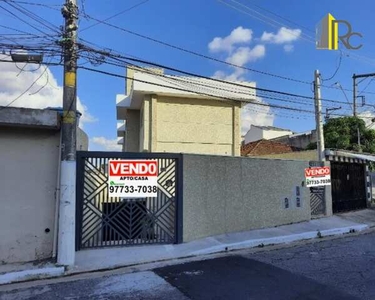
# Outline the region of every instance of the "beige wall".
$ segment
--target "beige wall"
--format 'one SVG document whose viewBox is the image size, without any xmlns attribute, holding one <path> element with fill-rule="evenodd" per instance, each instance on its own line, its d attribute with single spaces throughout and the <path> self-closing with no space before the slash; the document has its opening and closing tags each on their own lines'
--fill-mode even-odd
<svg viewBox="0 0 375 300">
<path fill-rule="evenodd" d="M 127 110 L 126 117 L 126 122 L 125 145 L 125 151 L 128 152 L 139 152 L 140 134 L 140 111 L 138 110 Z"/>
<path fill-rule="evenodd" d="M 274 160 L 252 158 L 193 155 L 185 154 L 183 158 L 183 236 L 184 242 L 215 235 L 268 227 L 310 220 L 311 216 L 309 190 L 301 185 L 304 180 L 304 169 L 308 166 L 308 162 L 300 161 Z M 301 190 L 302 208 L 295 208 L 295 192 L 297 186 Z M 283 209 L 282 202 L 286 197 L 291 200 L 292 205 L 290 209 Z"/>
<path fill-rule="evenodd" d="M 0 200 L 1 204 L 0 215 L 0 262 L 22 262 L 50 258 L 52 254 L 55 206 L 55 196 L 58 166 L 59 162 L 59 131 L 18 128 L 12 128 L 0 127 Z M 45 229 L 49 229 L 48 234 Z"/>
<path fill-rule="evenodd" d="M 82 151 L 88 151 L 89 145 L 89 140 L 87 135 L 82 129 L 78 127 L 77 130 L 77 142 L 76 144 L 77 150 Z"/>
<path fill-rule="evenodd" d="M 317 159 L 317 151 L 315 150 L 309 150 L 305 151 L 300 151 L 288 153 L 278 154 L 271 154 L 265 155 L 259 156 L 263 158 L 282 159 L 297 160 L 312 161 L 316 161 Z"/>
<path fill-rule="evenodd" d="M 165 152 L 174 152 L 211 154 L 230 155 L 240 155 L 240 104 L 227 103 L 222 101 L 195 99 L 163 97 L 151 95 L 145 97 L 142 113 L 140 129 L 141 143 L 140 151 Z"/>
</svg>

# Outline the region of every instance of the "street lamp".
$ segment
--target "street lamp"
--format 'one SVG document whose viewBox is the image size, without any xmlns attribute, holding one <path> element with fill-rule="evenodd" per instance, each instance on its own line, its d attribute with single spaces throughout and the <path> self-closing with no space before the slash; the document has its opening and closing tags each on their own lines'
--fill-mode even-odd
<svg viewBox="0 0 375 300">
<path fill-rule="evenodd" d="M 41 64 L 43 61 L 43 55 L 39 54 L 35 55 L 23 54 L 11 54 L 12 61 L 18 63 L 32 63 Z"/>
</svg>

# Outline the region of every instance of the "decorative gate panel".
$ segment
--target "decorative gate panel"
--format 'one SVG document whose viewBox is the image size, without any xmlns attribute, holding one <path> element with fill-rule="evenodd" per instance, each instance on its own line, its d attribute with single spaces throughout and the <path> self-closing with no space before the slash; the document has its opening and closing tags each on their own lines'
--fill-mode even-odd
<svg viewBox="0 0 375 300">
<path fill-rule="evenodd" d="M 310 199 L 311 215 L 315 217 L 320 216 L 325 214 L 325 208 L 326 210 L 325 203 L 325 186 L 319 186 L 317 187 L 310 187 Z M 310 161 L 309 163 L 310 167 L 323 167 L 324 163 L 323 162 L 315 161 Z"/>
<path fill-rule="evenodd" d="M 325 213 L 325 187 L 323 186 L 321 187 L 311 187 L 310 190 L 310 197 L 311 215 L 313 216 L 317 216 L 324 215 Z"/>
<path fill-rule="evenodd" d="M 174 154 L 134 153 L 116 152 L 112 153 L 106 152 L 77 152 L 77 205 L 76 250 L 87 248 L 137 245 L 148 244 L 162 244 L 179 243 L 182 239 L 181 233 L 182 225 L 181 205 L 182 201 L 182 156 Z M 157 197 L 151 198 L 142 198 L 126 199 L 119 197 L 108 197 L 108 159 L 157 159 L 159 168 Z"/>
</svg>

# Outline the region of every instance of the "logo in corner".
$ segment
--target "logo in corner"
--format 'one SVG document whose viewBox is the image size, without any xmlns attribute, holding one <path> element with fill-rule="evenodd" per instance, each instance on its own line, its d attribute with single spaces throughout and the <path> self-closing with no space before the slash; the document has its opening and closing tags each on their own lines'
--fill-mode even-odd
<svg viewBox="0 0 375 300">
<path fill-rule="evenodd" d="M 316 48 L 319 49 L 334 50 L 338 50 L 339 40 L 344 46 L 344 47 L 350 50 L 356 50 L 360 49 L 363 45 L 362 44 L 356 45 L 351 45 L 350 39 L 355 36 L 362 38 L 362 34 L 358 32 L 353 32 L 351 24 L 345 20 L 336 20 L 332 14 L 328 13 L 316 26 Z M 346 27 L 346 33 L 343 35 L 339 35 L 339 24 L 344 24 Z"/>
</svg>

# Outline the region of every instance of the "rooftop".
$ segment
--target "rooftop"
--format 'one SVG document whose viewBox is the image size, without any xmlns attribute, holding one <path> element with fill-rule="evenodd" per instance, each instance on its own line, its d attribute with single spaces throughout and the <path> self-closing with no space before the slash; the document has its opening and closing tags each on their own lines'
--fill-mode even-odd
<svg viewBox="0 0 375 300">
<path fill-rule="evenodd" d="M 133 80 L 127 81 L 132 85 L 129 94 L 117 95 L 116 104 L 117 102 L 117 119 L 122 121 L 127 109 L 140 109 L 145 95 L 156 94 L 162 96 L 201 99 L 209 99 L 223 101 L 238 101 L 243 102 L 256 101 L 255 82 L 236 82 L 232 81 L 220 82 L 205 78 L 189 76 L 179 76 L 163 74 L 160 70 L 144 70 L 140 71 L 134 69 Z M 243 86 L 233 85 L 234 82 Z"/>
<path fill-rule="evenodd" d="M 271 154 L 275 154 L 288 153 L 297 151 L 301 151 L 302 149 L 285 144 L 268 140 L 263 139 L 259 140 L 248 143 L 241 147 L 241 156 L 259 156 Z"/>
<path fill-rule="evenodd" d="M 26 108 L 10 107 L 0 106 L 0 126 L 17 127 L 25 127 L 47 129 L 56 129 L 56 130 L 60 128 L 60 115 L 58 111 L 51 109 L 38 109 Z"/>
<path fill-rule="evenodd" d="M 253 125 L 250 126 L 255 127 L 265 130 L 281 131 L 293 132 L 291 131 L 293 130 L 280 128 L 279 127 L 269 126 Z"/>
</svg>

